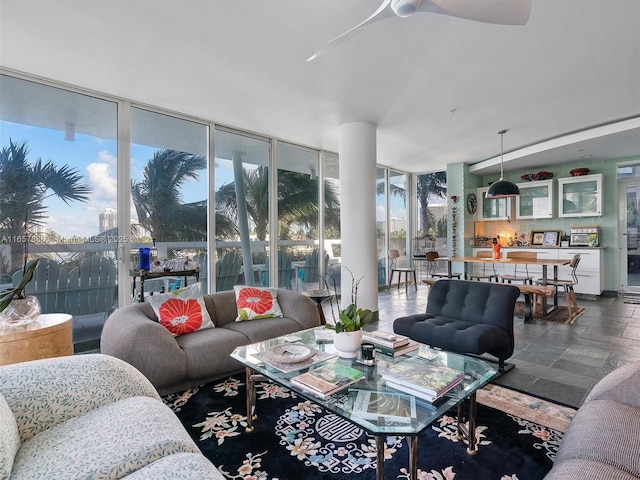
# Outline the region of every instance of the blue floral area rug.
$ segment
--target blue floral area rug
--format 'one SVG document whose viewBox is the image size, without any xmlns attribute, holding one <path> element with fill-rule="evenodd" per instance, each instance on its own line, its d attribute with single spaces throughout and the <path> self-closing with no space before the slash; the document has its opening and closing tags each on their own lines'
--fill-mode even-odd
<svg viewBox="0 0 640 480">
<path fill-rule="evenodd" d="M 202 451 L 227 479 L 260 480 L 312 480 L 339 479 L 374 480 L 376 475 L 376 457 L 375 438 L 365 431 L 282 387 L 268 382 L 258 382 L 255 430 L 246 434 L 245 377 L 241 375 L 165 397 L 163 401 L 173 409 Z M 476 436 L 479 448 L 476 456 L 466 454 L 466 444 L 457 438 L 454 414 L 443 416 L 420 435 L 418 443 L 418 478 L 422 480 L 455 479 L 490 480 L 526 480 L 542 479 L 552 466 L 562 433 L 535 422 L 478 403 Z M 385 448 L 385 479 L 408 479 L 408 448 L 405 436 L 387 437 Z"/>
</svg>

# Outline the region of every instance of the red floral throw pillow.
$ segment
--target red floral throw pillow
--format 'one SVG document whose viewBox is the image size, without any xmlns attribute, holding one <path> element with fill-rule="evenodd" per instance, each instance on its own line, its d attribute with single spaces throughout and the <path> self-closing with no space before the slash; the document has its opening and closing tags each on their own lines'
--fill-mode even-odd
<svg viewBox="0 0 640 480">
<path fill-rule="evenodd" d="M 244 286 L 235 286 L 236 302 L 238 311 L 238 315 L 235 321 L 240 321 L 265 318 L 282 317 L 283 314 L 277 301 L 277 290 L 274 288 L 264 288 Z"/>
<path fill-rule="evenodd" d="M 189 287 L 166 294 L 155 295 L 148 297 L 148 301 L 154 310 L 159 320 L 159 323 L 169 330 L 173 335 L 177 336 L 208 328 L 213 328 L 214 326 L 209 314 L 205 307 L 199 283 L 195 283 Z"/>
</svg>

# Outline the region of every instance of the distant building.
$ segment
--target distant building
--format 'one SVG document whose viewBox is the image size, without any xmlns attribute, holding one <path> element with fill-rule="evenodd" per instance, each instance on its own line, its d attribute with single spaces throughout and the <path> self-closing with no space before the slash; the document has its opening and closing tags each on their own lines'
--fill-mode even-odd
<svg viewBox="0 0 640 480">
<path fill-rule="evenodd" d="M 117 226 L 117 212 L 113 209 L 108 208 L 99 213 L 99 232 L 103 233 L 109 230 L 114 230 Z"/>
</svg>

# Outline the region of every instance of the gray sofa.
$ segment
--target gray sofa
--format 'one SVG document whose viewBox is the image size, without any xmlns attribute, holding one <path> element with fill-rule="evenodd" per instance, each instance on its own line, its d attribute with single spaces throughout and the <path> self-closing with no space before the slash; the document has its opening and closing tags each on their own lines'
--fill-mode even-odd
<svg viewBox="0 0 640 480">
<path fill-rule="evenodd" d="M 237 311 L 234 291 L 220 292 L 204 296 L 205 305 L 216 327 L 175 337 L 164 327 L 158 323 L 156 315 L 148 303 L 138 303 L 118 309 L 106 321 L 101 338 L 101 352 L 121 359 L 137 368 L 148 378 L 161 395 L 177 392 L 242 371 L 243 367 L 229 355 L 237 347 L 321 325 L 317 304 L 301 293 L 279 289 L 276 295 L 284 317 L 235 322 Z"/>
<path fill-rule="evenodd" d="M 546 475 L 545 480 L 582 480 L 589 479 L 628 480 L 640 478 L 640 361 L 620 367 L 600 380 L 589 394 L 571 422 L 562 440 L 552 470 Z"/>
<path fill-rule="evenodd" d="M 53 358 L 15 364 L 0 367 L 0 479 L 24 480 L 43 479 L 162 479 L 221 480 L 225 479 L 209 460 L 204 457 L 175 414 L 164 404 L 151 384 L 142 374 L 126 363 L 105 355 L 95 354 Z"/>
</svg>

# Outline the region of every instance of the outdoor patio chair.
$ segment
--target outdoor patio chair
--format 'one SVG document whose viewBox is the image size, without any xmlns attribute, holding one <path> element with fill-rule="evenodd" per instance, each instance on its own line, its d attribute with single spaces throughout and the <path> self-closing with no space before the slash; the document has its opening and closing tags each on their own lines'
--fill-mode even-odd
<svg viewBox="0 0 640 480">
<path fill-rule="evenodd" d="M 222 257 L 222 259 L 216 262 L 216 291 L 222 291 L 231 290 L 238 282 L 242 265 L 242 257 L 234 252 L 229 252 Z"/>
</svg>

